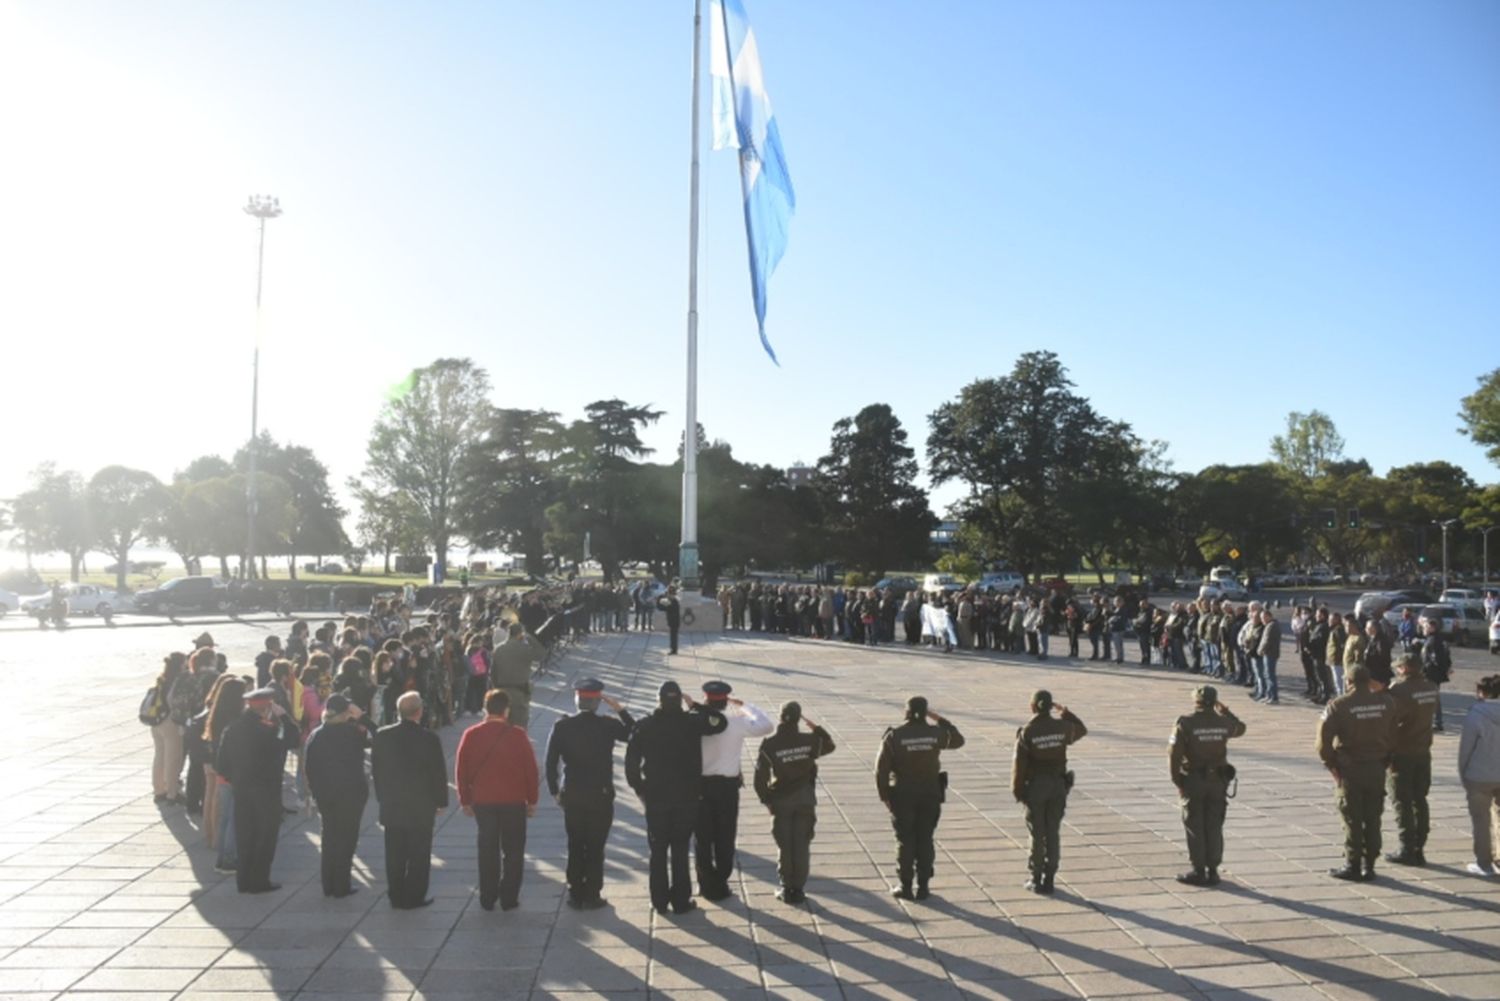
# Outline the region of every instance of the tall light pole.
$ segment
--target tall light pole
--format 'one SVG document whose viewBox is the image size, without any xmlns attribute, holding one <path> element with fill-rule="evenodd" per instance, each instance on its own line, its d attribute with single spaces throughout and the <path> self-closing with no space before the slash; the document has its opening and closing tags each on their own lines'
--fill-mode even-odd
<svg viewBox="0 0 1500 1001">
<path fill-rule="evenodd" d="M 1451 526 L 1458 523 L 1459 519 L 1452 518 L 1445 520 L 1436 520 L 1432 523 L 1440 526 L 1442 530 L 1443 566 L 1442 577 L 1442 590 L 1448 590 L 1448 531 Z"/>
<path fill-rule="evenodd" d="M 256 319 L 252 374 L 252 397 L 251 434 L 249 446 L 247 488 L 247 538 L 245 562 L 241 569 L 241 578 L 248 580 L 255 567 L 255 524 L 258 506 L 256 489 L 257 471 L 258 408 L 258 378 L 261 331 L 264 250 L 266 221 L 282 214 L 278 198 L 252 194 L 243 209 L 246 214 L 257 218 L 259 232 L 256 292 Z"/>
<path fill-rule="evenodd" d="M 1483 538 L 1483 571 L 1484 587 L 1488 588 L 1489 581 L 1488 572 L 1488 536 L 1490 532 L 1500 527 L 1500 525 L 1493 525 L 1482 529 L 1478 529 Z"/>
</svg>

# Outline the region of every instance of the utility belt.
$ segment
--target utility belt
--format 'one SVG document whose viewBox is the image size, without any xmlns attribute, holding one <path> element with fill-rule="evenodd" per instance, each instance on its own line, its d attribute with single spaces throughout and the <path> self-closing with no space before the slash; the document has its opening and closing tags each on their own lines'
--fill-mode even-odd
<svg viewBox="0 0 1500 1001">
<path fill-rule="evenodd" d="M 743 787 L 744 783 L 743 774 L 738 774 L 734 776 L 706 775 L 701 778 L 704 785 L 730 786 L 737 789 Z"/>
<path fill-rule="evenodd" d="M 1027 778 L 1028 785 L 1032 780 L 1045 777 L 1062 778 L 1066 790 L 1070 791 L 1075 783 L 1075 775 L 1073 771 L 1064 769 L 1060 767 L 1048 767 L 1046 768 L 1035 768 L 1030 771 Z"/>
<path fill-rule="evenodd" d="M 1203 779 L 1220 779 L 1228 786 L 1234 787 L 1226 793 L 1228 798 L 1234 798 L 1237 793 L 1237 770 L 1233 765 L 1226 763 L 1221 765 L 1192 767 L 1187 770 L 1186 776 Z"/>
</svg>

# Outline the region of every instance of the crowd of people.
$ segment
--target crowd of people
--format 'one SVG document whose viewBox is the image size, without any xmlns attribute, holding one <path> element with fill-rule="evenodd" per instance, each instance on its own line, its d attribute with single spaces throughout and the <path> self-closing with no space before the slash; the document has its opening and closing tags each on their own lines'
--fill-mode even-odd
<svg viewBox="0 0 1500 1001">
<path fill-rule="evenodd" d="M 434 824 L 449 805 L 450 771 L 437 730 L 470 714 L 479 717 L 462 735 L 450 774 L 459 805 L 477 824 L 480 906 L 512 910 L 520 900 L 527 819 L 535 815 L 543 782 L 563 809 L 568 842 L 568 904 L 581 910 L 603 907 L 603 853 L 613 821 L 615 744 L 625 743 L 625 779 L 645 806 L 652 905 L 665 914 L 694 909 L 689 854 L 701 898 L 718 902 L 732 893 L 745 740 L 762 738 L 751 787 L 772 814 L 783 901 L 804 901 L 816 815 L 816 760 L 834 750 L 833 740 L 791 701 L 773 718 L 714 680 L 695 701 L 673 681 L 661 686 L 655 711 L 638 720 L 593 678 L 575 685 L 577 712 L 555 722 L 540 769 L 527 732 L 533 670 L 545 654 L 545 636 L 629 628 L 618 599 L 630 589 L 577 585 L 523 595 L 475 591 L 452 597 L 420 616 L 401 598 L 377 600 L 367 612 L 269 638 L 251 673 L 234 674 L 208 632 L 196 637 L 193 653 L 169 655 L 140 712 L 154 738 L 153 789 L 156 800 L 202 815 L 204 835 L 243 893 L 271 892 L 275 840 L 285 814 L 314 806 L 322 819 L 322 887 L 332 899 L 358 892 L 350 874 L 372 781 L 384 833 L 389 901 L 397 909 L 426 907 Z M 1318 753 L 1335 780 L 1348 854 L 1340 879 L 1373 879 L 1387 790 L 1395 807 L 1402 849 L 1385 857 L 1398 865 L 1424 865 L 1433 731 L 1442 727 L 1440 685 L 1452 671 L 1444 643 L 1435 634 L 1298 607 L 1288 632 L 1305 670 L 1308 697 L 1327 704 L 1318 728 Z M 1047 637 L 1060 630 L 1075 657 L 1087 640 L 1092 660 L 1122 661 L 1126 633 L 1136 632 L 1143 661 L 1251 685 L 1262 702 L 1279 701 L 1276 663 L 1284 643 L 1275 611 L 1258 603 L 1174 602 L 1163 609 L 1121 594 L 1053 598 L 963 593 L 905 596 L 898 614 L 915 604 L 928 643 L 1047 656 Z M 916 901 L 929 896 L 935 860 L 933 841 L 947 785 L 939 755 L 965 743 L 956 726 L 913 696 L 903 722 L 885 732 L 876 768 L 877 795 L 889 810 L 897 844 L 895 895 Z M 1235 777 L 1226 746 L 1246 728 L 1206 683 L 1172 731 L 1168 766 L 1179 793 L 1192 868 L 1180 881 L 1206 887 L 1218 883 L 1229 788 Z M 1050 894 L 1059 865 L 1061 821 L 1073 780 L 1066 748 L 1088 733 L 1080 719 L 1041 690 L 1031 698 L 1032 719 L 1016 733 L 1012 789 L 1031 831 L 1028 889 Z M 876 592 L 750 585 L 721 592 L 722 626 L 878 643 L 889 626 L 888 597 Z M 1458 762 L 1474 823 L 1475 874 L 1494 875 L 1493 814 L 1500 802 L 1500 674 L 1482 679 L 1464 722 Z M 674 648 L 680 609 L 671 589 L 648 599 L 672 619 Z"/>
</svg>

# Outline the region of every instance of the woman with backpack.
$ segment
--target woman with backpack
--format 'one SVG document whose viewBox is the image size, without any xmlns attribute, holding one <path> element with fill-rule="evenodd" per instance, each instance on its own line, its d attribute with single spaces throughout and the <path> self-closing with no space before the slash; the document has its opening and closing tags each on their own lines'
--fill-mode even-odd
<svg viewBox="0 0 1500 1001">
<path fill-rule="evenodd" d="M 163 668 L 142 706 L 139 717 L 151 730 L 154 748 L 152 774 L 154 801 L 158 805 L 181 800 L 181 775 L 184 751 L 182 726 L 171 717 L 169 697 L 180 678 L 186 675 L 187 655 L 173 652 L 164 659 Z"/>
</svg>

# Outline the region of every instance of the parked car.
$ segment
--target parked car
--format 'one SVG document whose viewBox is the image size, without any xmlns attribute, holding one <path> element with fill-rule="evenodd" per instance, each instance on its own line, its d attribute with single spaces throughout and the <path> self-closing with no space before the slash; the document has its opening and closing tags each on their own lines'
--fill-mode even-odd
<svg viewBox="0 0 1500 1001">
<path fill-rule="evenodd" d="M 929 593 L 938 591 L 953 592 L 964 590 L 966 585 L 951 574 L 934 573 L 925 575 L 922 585 L 922 589 Z"/>
<path fill-rule="evenodd" d="M 1389 591 L 1367 592 L 1361 595 L 1355 603 L 1354 613 L 1357 618 L 1368 618 L 1385 614 L 1394 607 L 1404 604 L 1412 604 L 1422 606 L 1434 603 L 1431 594 L 1421 588 L 1410 588 Z"/>
<path fill-rule="evenodd" d="M 1487 637 L 1487 627 L 1481 610 L 1471 615 L 1472 610 L 1458 607 L 1450 604 L 1437 603 L 1424 606 L 1419 618 L 1426 620 L 1436 620 L 1439 624 L 1439 633 L 1453 643 L 1463 646 L 1482 637 Z"/>
<path fill-rule="evenodd" d="M 1482 614 L 1484 610 L 1484 596 L 1482 591 L 1471 589 L 1450 588 L 1443 591 L 1439 597 L 1439 602 L 1453 605 L 1460 608 L 1477 610 Z"/>
<path fill-rule="evenodd" d="M 907 577 L 887 577 L 874 584 L 877 589 L 881 589 L 894 596 L 903 596 L 908 593 L 920 589 L 920 584 L 915 578 Z"/>
<path fill-rule="evenodd" d="M 1189 591 L 1195 591 L 1201 587 L 1203 583 L 1203 578 L 1195 574 L 1185 574 L 1174 578 L 1173 583 L 1174 590 Z"/>
<path fill-rule="evenodd" d="M 984 573 L 978 583 L 979 589 L 992 591 L 998 593 L 1007 593 L 1025 586 L 1025 577 L 1017 571 L 997 571 Z"/>
<path fill-rule="evenodd" d="M 0 617 L 2 617 L 8 612 L 19 611 L 21 598 L 13 592 L 4 589 L 0 589 Z"/>
<path fill-rule="evenodd" d="M 1236 579 L 1230 578 L 1222 578 L 1205 584 L 1199 588 L 1197 597 L 1201 600 L 1249 601 L 1249 593 L 1244 585 Z"/>
<path fill-rule="evenodd" d="M 122 597 L 114 591 L 89 584 L 69 582 L 61 587 L 67 615 L 109 615 L 122 610 L 122 606 L 130 604 L 130 599 Z M 52 599 L 50 591 L 28 597 L 22 600 L 21 610 L 28 614 L 34 615 L 50 607 Z"/>
<path fill-rule="evenodd" d="M 322 574 L 344 574 L 344 568 L 340 563 L 334 562 L 328 562 L 316 567 L 314 572 Z"/>
<path fill-rule="evenodd" d="M 185 576 L 169 580 L 157 588 L 138 592 L 135 597 L 136 610 L 148 614 L 186 611 L 215 612 L 224 610 L 228 600 L 227 588 L 217 579 L 205 576 Z"/>
</svg>

